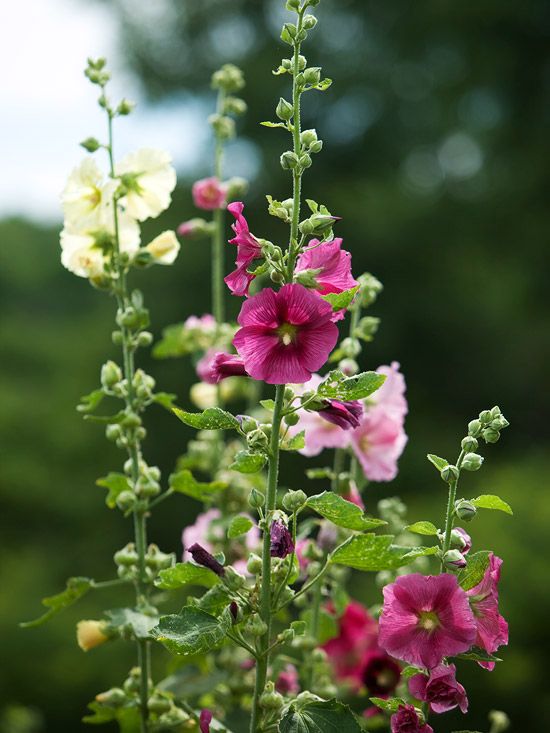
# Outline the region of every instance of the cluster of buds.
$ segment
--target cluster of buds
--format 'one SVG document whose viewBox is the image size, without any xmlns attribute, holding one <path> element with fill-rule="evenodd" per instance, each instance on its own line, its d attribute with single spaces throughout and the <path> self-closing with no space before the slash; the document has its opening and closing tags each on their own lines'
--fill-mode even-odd
<svg viewBox="0 0 550 733">
<path fill-rule="evenodd" d="M 117 573 L 120 578 L 129 580 L 133 580 L 138 577 L 139 571 L 138 563 L 139 559 L 134 543 L 130 542 L 124 547 L 116 552 L 113 557 L 114 561 L 117 566 Z M 164 553 L 154 544 L 150 544 L 145 554 L 145 576 L 147 581 L 152 582 L 157 576 L 159 571 L 171 567 L 175 561 L 175 557 L 174 553 Z"/>
<path fill-rule="evenodd" d="M 213 74 L 211 84 L 213 88 L 219 91 L 219 110 L 210 116 L 208 120 L 214 131 L 217 140 L 228 140 L 235 136 L 235 121 L 231 115 L 236 116 L 244 114 L 247 107 L 245 102 L 234 94 L 242 89 L 245 84 L 243 75 L 240 69 L 232 64 L 226 64 Z"/>
<path fill-rule="evenodd" d="M 487 443 L 496 443 L 499 439 L 501 430 L 508 427 L 509 423 L 502 413 L 499 407 L 495 406 L 490 410 L 485 410 L 479 413 L 479 418 L 471 421 L 468 425 L 468 437 L 476 439 L 480 437 Z"/>
</svg>

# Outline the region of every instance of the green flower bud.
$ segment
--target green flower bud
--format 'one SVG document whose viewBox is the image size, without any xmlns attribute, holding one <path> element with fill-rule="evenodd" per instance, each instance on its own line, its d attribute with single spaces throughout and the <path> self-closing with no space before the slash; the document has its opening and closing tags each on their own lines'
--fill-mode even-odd
<svg viewBox="0 0 550 733">
<path fill-rule="evenodd" d="M 307 65 L 307 60 L 303 55 L 299 55 L 298 60 L 298 67 L 301 71 L 305 69 Z"/>
<path fill-rule="evenodd" d="M 469 500 L 462 499 L 455 502 L 455 512 L 458 517 L 462 520 L 467 522 L 472 520 L 477 513 L 477 509 Z"/>
<path fill-rule="evenodd" d="M 255 488 L 253 488 L 250 493 L 248 500 L 249 505 L 253 508 L 257 509 L 263 507 L 265 503 L 265 497 L 262 492 Z"/>
<path fill-rule="evenodd" d="M 293 11 L 299 11 L 300 7 L 300 0 L 287 0 L 286 5 L 286 9 Z"/>
<path fill-rule="evenodd" d="M 271 281 L 277 284 L 281 284 L 284 280 L 284 276 L 280 271 L 273 269 L 270 273 L 270 277 Z"/>
<path fill-rule="evenodd" d="M 244 114 L 247 110 L 247 106 L 246 102 L 242 99 L 237 97 L 231 96 L 225 97 L 223 109 L 224 114 L 229 114 L 240 115 Z"/>
<path fill-rule="evenodd" d="M 172 702 L 167 698 L 162 696 L 155 692 L 148 700 L 148 710 L 153 713 L 160 714 L 168 712 L 172 707 Z"/>
<path fill-rule="evenodd" d="M 308 148 L 314 143 L 318 141 L 316 129 L 308 129 L 301 132 L 300 137 L 301 144 L 305 147 Z"/>
<path fill-rule="evenodd" d="M 222 140 L 228 140 L 235 136 L 235 123 L 233 119 L 225 115 L 214 114 L 209 116 L 208 121 L 212 127 L 216 136 Z"/>
<path fill-rule="evenodd" d="M 167 730 L 176 729 L 180 730 L 183 723 L 187 723 L 190 719 L 188 714 L 178 707 L 173 705 L 170 710 L 158 717 L 159 730 Z"/>
<path fill-rule="evenodd" d="M 500 438 L 500 433 L 492 428 L 487 428 L 482 431 L 482 436 L 486 443 L 492 443 L 490 444 L 497 443 Z"/>
<path fill-rule="evenodd" d="M 494 419 L 502 415 L 501 410 L 499 406 L 495 406 L 490 410 L 491 414 L 491 417 Z"/>
<path fill-rule="evenodd" d="M 284 121 L 289 121 L 293 116 L 293 106 L 283 98 L 281 97 L 277 105 L 276 110 L 276 114 L 278 118 Z"/>
<path fill-rule="evenodd" d="M 309 149 L 310 153 L 315 154 L 319 153 L 322 149 L 323 145 L 323 141 L 322 140 L 318 140 L 318 141 L 312 144 Z"/>
<path fill-rule="evenodd" d="M 116 687 L 96 695 L 95 700 L 101 704 L 110 707 L 121 707 L 127 700 L 127 696 L 123 689 Z"/>
<path fill-rule="evenodd" d="M 108 390 L 120 381 L 123 377 L 120 367 L 113 361 L 109 360 L 101 367 L 101 383 L 104 389 Z"/>
<path fill-rule="evenodd" d="M 292 426 L 296 425 L 299 421 L 299 417 L 297 413 L 295 412 L 294 412 L 287 415 L 283 418 L 286 425 Z"/>
<path fill-rule="evenodd" d="M 147 347 L 151 345 L 153 340 L 153 334 L 148 331 L 143 331 L 138 334 L 137 339 L 137 347 Z"/>
<path fill-rule="evenodd" d="M 106 430 L 105 432 L 107 440 L 114 442 L 120 438 L 122 434 L 122 430 L 119 424 L 110 424 L 106 426 Z"/>
<path fill-rule="evenodd" d="M 224 65 L 212 75 L 211 86 L 215 89 L 222 89 L 229 93 L 237 92 L 245 86 L 244 76 L 241 70 L 233 64 L 229 63 Z"/>
<path fill-rule="evenodd" d="M 491 728 L 490 733 L 503 733 L 509 729 L 510 725 L 510 720 L 506 713 L 502 711 L 494 710 L 489 711 L 489 721 L 491 724 Z"/>
<path fill-rule="evenodd" d="M 123 341 L 123 336 L 121 331 L 117 330 L 114 330 L 111 335 L 113 344 L 117 345 L 121 345 Z"/>
<path fill-rule="evenodd" d="M 307 496 L 304 491 L 300 490 L 289 490 L 285 495 L 282 501 L 283 506 L 286 511 L 292 512 L 296 511 L 302 508 L 305 504 L 307 500 Z"/>
<path fill-rule="evenodd" d="M 246 415 L 241 418 L 241 429 L 244 433 L 248 433 L 258 429 L 259 428 L 259 424 L 257 420 L 250 416 Z"/>
<path fill-rule="evenodd" d="M 117 496 L 116 501 L 116 505 L 120 510 L 125 512 L 131 510 L 135 506 L 137 499 L 136 495 L 132 491 L 128 490 L 124 490 Z"/>
<path fill-rule="evenodd" d="M 341 343 L 341 348 L 344 353 L 349 357 L 356 357 L 361 351 L 361 346 L 356 338 L 346 337 Z"/>
<path fill-rule="evenodd" d="M 295 395 L 295 392 L 293 388 L 289 386 L 286 386 L 284 392 L 284 398 L 287 402 L 293 399 Z"/>
<path fill-rule="evenodd" d="M 285 151 L 280 157 L 280 163 L 283 170 L 290 170 L 295 168 L 299 165 L 299 161 L 298 157 L 294 152 L 290 151 Z"/>
<path fill-rule="evenodd" d="M 321 67 L 311 67 L 305 69 L 303 73 L 304 75 L 304 81 L 308 84 L 315 86 L 319 83 L 321 76 Z M 312 16 L 306 16 L 309 17 L 314 17 Z"/>
<path fill-rule="evenodd" d="M 443 559 L 443 563 L 446 568 L 452 570 L 456 571 L 464 568 L 467 564 L 466 558 L 464 556 L 458 549 L 451 549 L 444 554 Z"/>
<path fill-rule="evenodd" d="M 310 155 L 306 153 L 304 153 L 299 157 L 299 162 L 302 168 L 306 169 L 310 167 L 312 165 L 312 161 Z"/>
<path fill-rule="evenodd" d="M 90 153 L 97 151 L 101 146 L 100 142 L 94 137 L 89 137 L 82 141 L 79 145 Z"/>
<path fill-rule="evenodd" d="M 359 366 L 357 362 L 353 359 L 349 358 L 345 358 L 339 362 L 338 367 L 347 377 L 353 376 L 359 372 Z"/>
<path fill-rule="evenodd" d="M 116 109 L 116 113 L 121 116 L 125 116 L 130 114 L 136 106 L 135 103 L 126 99 L 122 99 Z"/>
<path fill-rule="evenodd" d="M 509 422 L 503 415 L 499 415 L 490 422 L 489 428 L 494 430 L 499 431 L 509 426 Z"/>
<path fill-rule="evenodd" d="M 255 450 L 263 450 L 267 449 L 268 445 L 268 439 L 264 432 L 260 429 L 256 429 L 248 433 L 246 436 L 247 443 L 250 449 Z"/>
<path fill-rule="evenodd" d="M 483 410 L 479 415 L 479 419 L 483 425 L 486 425 L 491 422 L 492 418 L 491 411 L 489 410 Z"/>
<path fill-rule="evenodd" d="M 273 681 L 267 682 L 264 690 L 259 699 L 259 703 L 262 708 L 270 710 L 278 710 L 282 708 L 284 704 L 284 699 L 282 695 L 275 690 Z"/>
<path fill-rule="evenodd" d="M 267 631 L 267 626 L 261 618 L 257 614 L 250 618 L 247 624 L 247 628 L 252 635 L 256 637 L 260 637 L 264 635 Z"/>
<path fill-rule="evenodd" d="M 478 436 L 482 428 L 481 421 L 476 418 L 468 423 L 468 432 L 469 436 L 474 437 Z"/>
<path fill-rule="evenodd" d="M 442 469 L 441 473 L 441 477 L 446 483 L 450 483 L 458 479 L 459 475 L 459 469 L 455 465 L 449 464 Z"/>
<path fill-rule="evenodd" d="M 233 569 L 230 565 L 225 568 L 224 582 L 229 589 L 235 591 L 240 589 L 244 586 L 246 581 L 244 576 Z"/>
<path fill-rule="evenodd" d="M 247 192 L 249 187 L 248 181 L 241 177 L 236 176 L 231 178 L 225 182 L 228 200 L 232 200 L 239 199 L 244 196 Z"/>
<path fill-rule="evenodd" d="M 462 462 L 461 467 L 469 471 L 476 471 L 480 469 L 482 465 L 484 460 L 482 456 L 476 453 L 467 453 L 464 457 Z"/>
<path fill-rule="evenodd" d="M 113 557 L 116 564 L 122 566 L 128 567 L 134 565 L 138 562 L 138 555 L 135 549 L 134 543 L 128 543 L 125 547 L 115 553 Z"/>
<path fill-rule="evenodd" d="M 470 436 L 466 436 L 461 442 L 461 447 L 464 451 L 468 452 L 475 452 L 478 447 L 478 442 L 475 437 Z"/>
<path fill-rule="evenodd" d="M 247 563 L 247 571 L 252 575 L 256 575 L 260 573 L 262 569 L 262 559 L 256 553 L 250 553 Z"/>
<path fill-rule="evenodd" d="M 297 33 L 297 29 L 296 25 L 289 23 L 285 23 L 283 26 L 280 37 L 282 41 L 292 46 L 296 37 Z"/>
<path fill-rule="evenodd" d="M 313 29 L 316 26 L 317 22 L 317 18 L 310 14 L 308 14 L 304 16 L 303 21 L 303 27 L 307 30 Z"/>
</svg>

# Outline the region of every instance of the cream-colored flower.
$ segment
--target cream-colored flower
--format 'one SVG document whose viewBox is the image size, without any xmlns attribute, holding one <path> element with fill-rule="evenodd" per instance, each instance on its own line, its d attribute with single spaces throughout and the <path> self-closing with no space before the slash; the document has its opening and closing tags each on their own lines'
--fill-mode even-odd
<svg viewBox="0 0 550 733">
<path fill-rule="evenodd" d="M 79 646 L 83 651 L 87 651 L 108 641 L 109 637 L 105 632 L 106 628 L 106 624 L 104 621 L 88 620 L 82 620 L 77 625 L 77 641 Z"/>
<path fill-rule="evenodd" d="M 61 195 L 62 204 L 66 221 L 83 228 L 99 228 L 103 226 L 108 215 L 107 209 L 112 203 L 113 195 L 119 183 L 113 180 L 104 181 L 103 174 L 92 157 L 87 157 L 71 172 L 64 190 Z"/>
<path fill-rule="evenodd" d="M 217 385 L 200 382 L 191 386 L 190 391 L 190 400 L 200 409 L 205 409 L 217 406 L 218 394 Z"/>
<path fill-rule="evenodd" d="M 179 241 L 177 239 L 174 231 L 168 230 L 161 233 L 148 244 L 145 248 L 151 255 L 158 264 L 169 265 L 174 262 L 178 254 L 180 247 Z"/>
<path fill-rule="evenodd" d="M 155 218 L 170 205 L 172 192 L 176 184 L 176 173 L 171 164 L 171 156 L 166 152 L 158 149 L 144 148 L 124 157 L 116 166 L 115 170 L 116 174 L 127 188 L 127 193 L 121 201 L 129 215 L 140 221 L 150 218 Z"/>
<path fill-rule="evenodd" d="M 64 267 L 77 276 L 92 279 L 101 277 L 104 273 L 104 263 L 105 259 L 102 249 L 96 246 L 96 240 L 92 235 L 70 234 L 64 231 L 61 236 L 62 247 L 61 260 Z"/>
</svg>

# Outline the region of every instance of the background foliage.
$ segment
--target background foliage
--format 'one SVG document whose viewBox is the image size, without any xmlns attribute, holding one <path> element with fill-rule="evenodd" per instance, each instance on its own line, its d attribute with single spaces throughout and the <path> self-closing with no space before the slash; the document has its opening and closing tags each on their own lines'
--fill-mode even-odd
<svg viewBox="0 0 550 733">
<path fill-rule="evenodd" d="M 383 281 L 385 290 L 373 311 L 383 319 L 379 335 L 367 351 L 366 369 L 398 359 L 408 381 L 410 441 L 395 485 L 374 487 L 366 509 L 374 511 L 376 499 L 399 492 L 410 505 L 413 517 L 440 521 L 443 486 L 423 456 L 429 451 L 451 457 L 468 419 L 497 402 L 512 424 L 487 460 L 482 476 L 468 475 L 468 494 L 497 492 L 515 507 L 514 520 L 493 512 L 471 525 L 478 548 L 490 542 L 505 560 L 501 604 L 511 628 L 511 646 L 502 652 L 506 661 L 492 675 L 465 662 L 461 671 L 471 699 L 470 727 L 483 729 L 487 704 L 509 711 L 516 731 L 539 730 L 550 704 L 546 675 L 550 597 L 547 584 L 549 505 L 548 415 L 550 411 L 547 368 L 550 357 L 548 278 L 550 71 L 548 60 L 550 9 L 544 0 L 464 3 L 366 0 L 323 0 L 308 57 L 336 81 L 328 93 L 307 100 L 306 125 L 315 125 L 326 147 L 305 179 L 306 192 L 344 218 L 337 230 L 353 253 L 355 273 L 368 269 Z M 127 527 L 117 512 L 107 513 L 96 480 L 121 460 L 97 427 L 83 422 L 73 408 L 79 397 L 95 387 L 99 365 L 115 352 L 108 339 L 114 306 L 59 265 L 57 231 L 11 219 L 0 223 L 0 424 L 1 439 L 0 604 L 2 655 L 0 682 L 3 732 L 85 730 L 76 722 L 95 691 L 125 676 L 134 652 L 109 644 L 83 658 L 71 626 L 81 617 L 94 617 L 105 604 L 118 605 L 118 590 L 90 596 L 43 629 L 22 631 L 15 623 L 35 616 L 39 598 L 61 589 L 68 574 L 106 577 L 113 552 L 127 541 Z M 241 129 L 246 141 L 234 152 L 255 162 L 258 174 L 246 199 L 253 231 L 274 241 L 285 231 L 266 215 L 264 193 L 285 197 L 289 184 L 277 162 L 285 140 L 257 123 L 272 118 L 273 101 L 287 90 L 280 78 L 269 76 L 285 49 L 275 41 L 281 1 L 215 0 L 183 4 L 174 0 L 141 5 L 116 2 L 126 59 L 152 97 L 169 97 L 188 87 L 202 97 L 212 70 L 228 59 L 244 67 L 250 110 Z M 187 242 L 175 267 L 148 270 L 142 278 L 157 337 L 164 324 L 209 311 L 208 248 Z M 186 436 L 184 428 L 160 408 L 149 416 L 147 451 L 168 475 Z M 191 522 L 198 507 L 177 500 L 157 510 L 150 537 L 179 554 L 181 527 Z M 177 392 L 183 405 L 194 374 L 190 365 L 180 361 L 149 364 L 163 390 Z M 184 179 L 163 225 L 165 229 L 194 214 Z M 299 457 L 283 464 L 283 475 L 298 489 L 305 463 Z M 458 714 L 438 721 L 438 733 L 461 727 Z M 375 590 L 365 582 L 361 600 L 375 601 Z M 37 714 L 19 712 L 13 705 L 32 705 Z"/>
</svg>

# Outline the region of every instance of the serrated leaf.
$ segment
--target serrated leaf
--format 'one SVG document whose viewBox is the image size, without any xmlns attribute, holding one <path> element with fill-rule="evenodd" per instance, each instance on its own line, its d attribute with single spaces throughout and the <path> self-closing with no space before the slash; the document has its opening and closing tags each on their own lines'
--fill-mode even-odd
<svg viewBox="0 0 550 733">
<path fill-rule="evenodd" d="M 42 605 L 49 609 L 48 611 L 38 618 L 32 621 L 20 623 L 21 628 L 29 628 L 41 625 L 66 608 L 72 605 L 85 595 L 89 591 L 93 584 L 93 580 L 85 577 L 72 577 L 67 580 L 66 589 L 58 594 L 42 599 Z"/>
<path fill-rule="evenodd" d="M 376 697 L 369 697 L 370 701 L 375 705 L 381 709 L 385 711 L 390 713 L 394 713 L 398 711 L 399 707 L 404 706 L 407 704 L 405 700 L 397 697 L 388 699 L 384 698 Z"/>
<path fill-rule="evenodd" d="M 441 458 L 434 454 L 427 454 L 427 458 L 436 468 L 440 472 L 449 464 L 447 460 L 443 458 Z"/>
<path fill-rule="evenodd" d="M 297 451 L 302 450 L 305 446 L 305 430 L 302 430 L 293 436 L 289 439 L 284 441 L 280 446 L 281 450 L 290 451 Z"/>
<path fill-rule="evenodd" d="M 497 510 L 504 512 L 510 515 L 513 515 L 513 511 L 509 504 L 496 495 L 480 495 L 479 497 L 470 500 L 473 505 L 479 508 Z"/>
<path fill-rule="evenodd" d="M 327 701 L 312 701 L 300 706 L 292 705 L 279 723 L 279 733 L 337 733 L 360 733 L 360 728 L 350 708 L 337 700 L 332 699 Z"/>
<path fill-rule="evenodd" d="M 173 413 L 183 422 L 189 426 L 200 430 L 239 429 L 239 422 L 232 414 L 217 407 L 213 407 L 205 410 L 201 413 L 193 413 L 187 412 L 178 408 L 172 408 Z"/>
<path fill-rule="evenodd" d="M 345 377 L 341 371 L 337 370 L 333 370 L 328 374 L 326 380 L 319 385 L 317 392 L 321 396 L 345 401 L 358 400 L 368 397 L 381 387 L 387 376 L 372 371 L 366 372 L 350 377 Z"/>
<path fill-rule="evenodd" d="M 360 570 L 377 572 L 383 570 L 397 569 L 411 560 L 406 555 L 411 552 L 411 547 L 401 547 L 392 544 L 393 535 L 377 535 L 370 533 L 368 534 L 354 535 L 336 549 L 330 556 L 331 562 L 340 564 Z"/>
<path fill-rule="evenodd" d="M 220 617 L 213 616 L 200 609 L 193 606 L 185 606 L 179 614 L 169 615 L 161 617 L 158 625 L 151 632 L 154 637 L 174 654 L 186 656 L 205 653 L 219 646 L 226 637 L 232 623 L 232 618 L 229 611 L 222 613 Z"/>
<path fill-rule="evenodd" d="M 481 649 L 475 647 L 468 652 L 467 652 L 456 655 L 457 658 L 479 662 L 501 662 L 502 659 L 491 654 Z"/>
<path fill-rule="evenodd" d="M 110 472 L 106 477 L 101 478 L 96 481 L 96 485 L 109 489 L 105 501 L 107 506 L 112 509 L 116 507 L 116 500 L 120 493 L 127 490 L 133 490 L 127 476 L 123 474 L 114 472 Z"/>
<path fill-rule="evenodd" d="M 154 402 L 169 410 L 172 410 L 174 403 L 178 395 L 164 392 L 160 392 L 153 395 L 153 400 Z"/>
<path fill-rule="evenodd" d="M 229 539 L 234 539 L 247 533 L 254 525 L 253 521 L 249 517 L 243 516 L 235 516 L 231 521 L 228 530 L 227 535 Z"/>
<path fill-rule="evenodd" d="M 363 510 L 357 505 L 330 491 L 326 491 L 320 494 L 312 496 L 307 499 L 306 505 L 334 524 L 341 527 L 354 530 L 361 531 L 386 525 L 388 523 L 379 519 L 365 516 Z"/>
<path fill-rule="evenodd" d="M 274 400 L 270 399 L 266 399 L 264 400 L 260 400 L 260 405 L 262 405 L 266 410 L 273 411 L 275 407 L 275 403 Z"/>
<path fill-rule="evenodd" d="M 241 450 L 236 454 L 233 463 L 228 467 L 241 473 L 248 474 L 256 473 L 262 469 L 266 461 L 266 457 L 263 453 L 252 452 L 245 450 Z"/>
<path fill-rule="evenodd" d="M 359 285 L 339 293 L 329 293 L 321 297 L 331 305 L 334 311 L 338 311 L 342 309 L 347 309 L 352 302 L 360 286 Z"/>
<path fill-rule="evenodd" d="M 468 555 L 467 560 L 467 566 L 457 574 L 457 578 L 460 585 L 464 590 L 469 590 L 477 585 L 482 580 L 489 565 L 489 561 L 490 551 L 479 551 Z"/>
<path fill-rule="evenodd" d="M 110 620 L 110 625 L 118 628 L 122 635 L 126 630 L 130 630 L 135 638 L 140 639 L 150 639 L 150 630 L 158 624 L 158 615 L 153 616 L 142 613 L 129 608 L 119 608 L 106 611 L 106 615 Z"/>
<path fill-rule="evenodd" d="M 428 521 L 419 521 L 405 527 L 405 530 L 411 532 L 418 534 L 427 536 L 436 535 L 438 531 L 434 524 Z"/>
<path fill-rule="evenodd" d="M 200 501 L 203 501 L 212 497 L 212 495 L 220 491 L 227 489 L 227 484 L 221 481 L 205 482 L 198 482 L 187 468 L 170 475 L 169 480 L 170 489 L 175 492 L 184 494 Z"/>
<path fill-rule="evenodd" d="M 190 585 L 196 585 L 208 588 L 211 588 L 219 582 L 219 577 L 213 572 L 207 568 L 199 566 L 189 562 L 178 563 L 172 567 L 160 571 L 158 576 L 154 582 L 155 586 L 159 588 L 172 590 L 181 588 Z"/>
<path fill-rule="evenodd" d="M 285 123 L 281 122 L 276 123 L 268 121 L 263 121 L 259 123 L 261 125 L 268 128 L 279 128 L 288 129 Z"/>
<path fill-rule="evenodd" d="M 91 412 L 96 409 L 99 404 L 101 403 L 105 396 L 105 394 L 102 389 L 97 389 L 88 394 L 81 397 L 80 402 L 77 406 L 76 410 L 82 413 L 87 413 Z"/>
<path fill-rule="evenodd" d="M 421 546 L 420 547 L 406 548 L 401 549 L 409 549 L 403 556 L 403 564 L 407 564 L 415 559 L 419 557 L 430 556 L 436 555 L 439 551 L 439 546 L 431 546 L 427 547 Z"/>
</svg>

